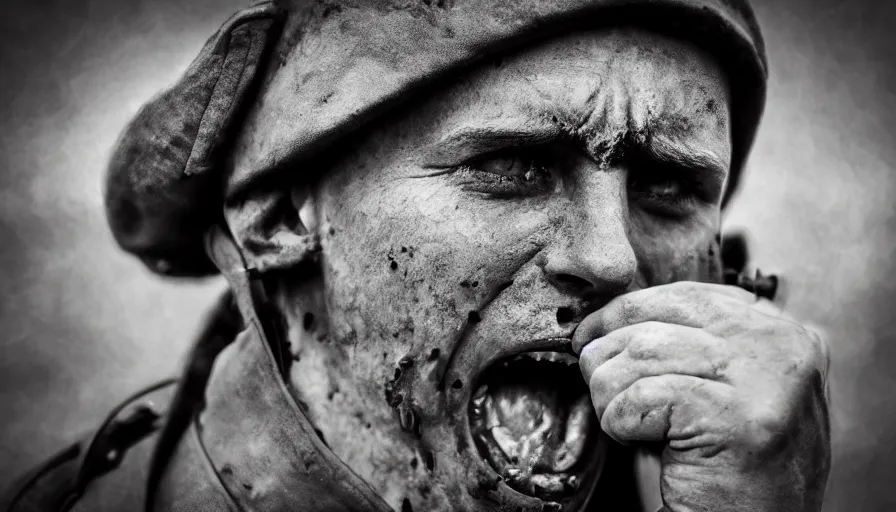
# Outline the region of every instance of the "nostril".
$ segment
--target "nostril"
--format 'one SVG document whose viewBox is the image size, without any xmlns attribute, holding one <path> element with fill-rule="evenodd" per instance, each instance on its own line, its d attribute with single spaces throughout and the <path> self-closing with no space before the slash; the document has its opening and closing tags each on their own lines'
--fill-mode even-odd
<svg viewBox="0 0 896 512">
<path fill-rule="evenodd" d="M 572 321 L 574 317 L 574 313 L 572 309 L 568 307 L 561 307 L 557 309 L 556 317 L 558 324 L 564 324 Z"/>
<path fill-rule="evenodd" d="M 584 279 L 571 274 L 558 273 L 552 276 L 556 284 L 570 292 L 578 294 L 593 287 L 591 283 Z"/>
</svg>

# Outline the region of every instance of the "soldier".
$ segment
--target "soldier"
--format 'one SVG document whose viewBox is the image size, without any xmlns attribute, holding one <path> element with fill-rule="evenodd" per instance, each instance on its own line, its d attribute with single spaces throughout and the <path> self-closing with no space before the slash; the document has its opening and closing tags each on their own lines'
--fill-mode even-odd
<svg viewBox="0 0 896 512">
<path fill-rule="evenodd" d="M 816 511 L 821 509 L 830 456 L 826 396 L 827 351 L 822 341 L 763 298 L 761 282 L 730 286 L 723 270 L 719 238 L 721 210 L 737 185 L 764 105 L 766 68 L 762 38 L 745 0 L 288 1 L 255 4 L 224 23 L 180 81 L 144 107 L 120 139 L 110 166 L 106 199 L 111 227 L 119 243 L 162 275 L 183 276 L 225 275 L 231 290 L 216 309 L 177 383 L 161 383 L 115 410 L 92 437 L 69 448 L 27 477 L 8 497 L 7 510 L 521 510 L 645 510 L 632 465 L 636 448 L 659 456 L 661 500 L 666 511 Z M 164 417 L 144 397 L 171 393 Z"/>
</svg>

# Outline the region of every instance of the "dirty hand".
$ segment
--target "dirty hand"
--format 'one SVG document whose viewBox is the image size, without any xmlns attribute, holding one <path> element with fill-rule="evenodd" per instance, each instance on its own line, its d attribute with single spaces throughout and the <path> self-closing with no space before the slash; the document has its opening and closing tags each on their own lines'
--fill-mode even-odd
<svg viewBox="0 0 896 512">
<path fill-rule="evenodd" d="M 681 281 L 621 295 L 583 321 L 572 339 L 603 430 L 620 443 L 660 443 L 663 447 L 661 459 L 661 490 L 665 509 L 671 512 L 709 511 L 820 511 L 830 462 L 829 427 L 825 389 L 828 364 L 827 348 L 819 336 L 784 316 L 771 302 L 760 300 L 738 287 Z"/>
</svg>

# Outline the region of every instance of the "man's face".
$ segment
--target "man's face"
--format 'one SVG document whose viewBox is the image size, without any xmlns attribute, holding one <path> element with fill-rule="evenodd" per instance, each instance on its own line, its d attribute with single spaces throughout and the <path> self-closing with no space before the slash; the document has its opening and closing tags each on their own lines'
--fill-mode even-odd
<svg viewBox="0 0 896 512">
<path fill-rule="evenodd" d="M 292 314 L 297 325 L 306 309 L 315 311 L 314 339 L 295 349 L 325 356 L 300 358 L 293 371 L 293 385 L 312 402 L 311 415 L 336 453 L 397 508 L 406 497 L 415 509 L 492 509 L 501 504 L 541 507 L 536 497 L 574 505 L 586 499 L 600 470 L 599 428 L 578 368 L 561 353 L 580 320 L 618 294 L 645 287 L 706 276 L 709 249 L 719 229 L 720 203 L 730 163 L 729 92 L 720 67 L 690 44 L 631 29 L 571 34 L 485 64 L 368 133 L 307 191 L 302 191 L 302 221 L 322 239 L 322 279 L 293 293 L 316 296 L 315 304 Z M 310 367 L 326 369 L 329 389 L 324 397 Z M 517 357 L 533 350 L 543 354 Z"/>
</svg>

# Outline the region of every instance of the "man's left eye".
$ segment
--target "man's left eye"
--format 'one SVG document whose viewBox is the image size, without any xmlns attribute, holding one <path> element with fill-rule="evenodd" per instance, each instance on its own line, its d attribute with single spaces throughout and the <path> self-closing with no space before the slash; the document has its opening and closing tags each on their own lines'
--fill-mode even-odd
<svg viewBox="0 0 896 512">
<path fill-rule="evenodd" d="M 498 197 L 529 196 L 544 192 L 550 188 L 552 180 L 548 167 L 534 150 L 512 150 L 498 153 L 475 159 L 459 167 L 457 173 L 465 189 Z"/>
<path fill-rule="evenodd" d="M 649 173 L 630 179 L 629 187 L 631 199 L 636 201 L 649 211 L 660 215 L 674 217 L 687 215 L 692 212 L 698 203 L 698 199 L 694 184 L 679 176 L 659 175 Z"/>
</svg>

